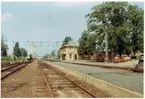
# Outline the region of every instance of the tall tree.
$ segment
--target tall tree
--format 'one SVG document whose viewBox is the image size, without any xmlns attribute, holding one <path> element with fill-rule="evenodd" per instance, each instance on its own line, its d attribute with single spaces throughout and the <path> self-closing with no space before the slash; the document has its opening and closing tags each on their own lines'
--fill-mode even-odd
<svg viewBox="0 0 145 99">
<path fill-rule="evenodd" d="M 96 48 L 96 34 L 89 34 L 88 31 L 85 30 L 82 34 L 81 38 L 79 40 L 79 44 L 78 51 L 79 55 L 83 58 L 87 55 L 91 55 L 95 52 Z"/>
<path fill-rule="evenodd" d="M 28 55 L 27 50 L 23 48 L 20 48 L 22 58 L 23 57 L 27 57 Z"/>
<path fill-rule="evenodd" d="M 63 42 L 62 46 L 69 43 L 71 40 L 72 42 L 72 38 L 70 36 L 66 36 Z"/>
<path fill-rule="evenodd" d="M 83 31 L 80 39 L 79 40 L 78 54 L 83 58 L 85 58 L 86 54 L 87 56 L 88 54 L 86 46 L 86 42 L 88 38 L 89 34 L 86 30 L 84 31 Z"/>
<path fill-rule="evenodd" d="M 130 36 L 131 40 L 131 45 L 133 45 L 132 48 L 132 50 L 134 54 L 138 51 L 144 52 L 143 51 L 143 36 L 144 38 L 143 33 L 144 20 L 144 16 L 143 16 L 144 14 L 143 9 L 138 7 L 139 6 L 133 5 L 129 5 L 128 10 L 128 18 L 130 19 L 131 27 L 132 28 L 131 31 L 131 38 Z"/>
<path fill-rule="evenodd" d="M 5 45 L 5 39 L 4 41 L 5 38 L 2 34 L 1 41 L 1 55 L 3 56 L 7 56 L 8 47 L 6 43 Z"/>
<path fill-rule="evenodd" d="M 21 52 L 19 46 L 19 42 L 16 42 L 15 45 L 13 52 L 15 56 L 20 57 L 21 56 Z"/>
<path fill-rule="evenodd" d="M 142 34 L 138 36 L 134 36 L 137 39 L 139 39 L 139 37 L 142 37 L 143 29 L 143 21 L 140 20 L 143 20 L 143 14 L 142 9 L 140 12 L 139 9 L 135 8 L 137 10 L 133 10 L 132 9 L 133 5 L 130 5 L 126 2 L 106 2 L 92 8 L 92 12 L 87 15 L 88 19 L 87 25 L 88 27 L 88 31 L 91 32 L 95 33 L 97 36 L 97 44 L 98 44 L 100 49 L 104 49 L 105 51 L 104 44 L 105 34 L 107 31 L 108 37 L 109 52 L 110 51 L 116 52 L 121 56 L 122 53 L 129 53 L 131 52 L 134 45 L 134 44 L 130 43 L 134 40 L 135 40 L 137 47 L 140 45 L 136 43 L 139 42 L 139 41 L 134 39 L 133 38 L 133 31 L 136 27 L 131 24 L 134 23 L 139 23 L 138 28 L 141 24 L 141 27 L 139 33 Z M 137 16 L 139 17 L 135 19 L 134 19 L 132 15 Z M 136 14 L 134 15 L 134 11 L 135 11 Z M 144 40 L 142 39 L 140 41 L 141 42 Z M 137 35 L 135 32 L 134 30 L 134 33 Z M 142 44 L 144 43 L 140 43 Z M 137 49 L 139 48 L 135 48 Z"/>
</svg>

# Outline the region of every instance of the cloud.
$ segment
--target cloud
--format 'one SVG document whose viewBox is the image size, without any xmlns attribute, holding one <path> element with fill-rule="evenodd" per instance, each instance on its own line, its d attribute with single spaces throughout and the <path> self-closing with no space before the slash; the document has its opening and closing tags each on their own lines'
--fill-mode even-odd
<svg viewBox="0 0 145 99">
<path fill-rule="evenodd" d="M 65 7 L 75 7 L 73 6 L 77 7 L 75 6 L 81 6 L 89 3 L 87 2 L 58 2 L 54 3 L 56 6 Z"/>
<path fill-rule="evenodd" d="M 2 13 L 1 17 L 2 21 L 12 21 L 13 19 L 13 15 L 8 12 L 3 12 L 5 13 Z"/>
</svg>

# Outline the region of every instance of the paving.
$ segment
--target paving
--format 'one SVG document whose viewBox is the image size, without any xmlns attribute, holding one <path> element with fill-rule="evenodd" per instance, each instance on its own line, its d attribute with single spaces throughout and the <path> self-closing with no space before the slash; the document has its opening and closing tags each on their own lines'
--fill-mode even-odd
<svg viewBox="0 0 145 99">
<path fill-rule="evenodd" d="M 85 73 L 92 76 L 108 82 L 121 87 L 126 88 L 139 93 L 143 94 L 143 73 L 136 73 L 129 71 L 124 70 L 112 69 L 106 69 L 97 67 L 93 67 L 85 66 L 74 64 L 67 63 L 57 62 L 53 62 L 54 65 L 62 66 L 66 68 L 76 70 L 80 72 Z"/>
<path fill-rule="evenodd" d="M 88 64 L 95 65 L 106 66 L 110 66 L 123 67 L 129 67 L 133 68 L 134 67 L 138 64 L 139 60 L 137 60 L 133 59 L 133 60 L 125 62 L 119 63 L 111 63 L 99 62 L 95 62 L 87 60 L 76 60 L 72 61 L 60 60 L 63 62 L 78 63 L 81 64 L 81 63 L 86 64 L 90 65 Z"/>
</svg>

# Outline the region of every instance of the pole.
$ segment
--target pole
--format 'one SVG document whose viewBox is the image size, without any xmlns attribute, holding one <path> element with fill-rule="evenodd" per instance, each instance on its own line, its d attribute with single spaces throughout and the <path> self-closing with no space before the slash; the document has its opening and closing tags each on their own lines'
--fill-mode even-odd
<svg viewBox="0 0 145 99">
<path fill-rule="evenodd" d="M 93 60 L 97 61 L 97 40 L 96 42 L 96 46 L 95 55 L 95 59 Z"/>
<path fill-rule="evenodd" d="M 105 57 L 105 62 L 108 62 L 108 35 L 106 31 L 106 25 L 105 28 L 105 52 L 106 50 Z"/>
<path fill-rule="evenodd" d="M 12 51 L 13 55 L 14 57 L 14 47 L 15 41 L 13 41 L 13 53 Z"/>
<path fill-rule="evenodd" d="M 22 52 L 22 59 L 23 57 L 23 50 Z"/>
</svg>

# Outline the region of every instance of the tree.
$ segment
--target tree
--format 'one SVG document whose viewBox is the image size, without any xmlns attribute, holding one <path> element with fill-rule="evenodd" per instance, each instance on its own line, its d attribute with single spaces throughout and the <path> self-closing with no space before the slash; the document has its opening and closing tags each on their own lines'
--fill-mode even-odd
<svg viewBox="0 0 145 99">
<path fill-rule="evenodd" d="M 1 55 L 3 56 L 7 56 L 8 47 L 6 43 L 5 45 L 5 41 L 4 38 L 5 38 L 2 34 L 1 43 Z"/>
<path fill-rule="evenodd" d="M 33 55 L 31 53 L 29 56 L 30 61 L 31 60 L 33 59 Z"/>
<path fill-rule="evenodd" d="M 55 55 L 55 51 L 53 50 L 51 54 L 54 58 Z"/>
<path fill-rule="evenodd" d="M 62 46 L 69 43 L 71 40 L 72 42 L 72 38 L 68 36 L 66 36 L 63 42 Z"/>
<path fill-rule="evenodd" d="M 16 42 L 15 45 L 13 52 L 15 56 L 20 57 L 21 56 L 21 52 L 19 46 L 19 42 Z"/>
<path fill-rule="evenodd" d="M 79 40 L 78 54 L 83 58 L 86 58 L 84 57 L 88 54 L 86 46 L 86 42 L 88 38 L 89 34 L 86 30 L 84 31 L 83 31 L 80 39 Z"/>
<path fill-rule="evenodd" d="M 43 56 L 43 58 L 47 58 L 51 55 L 47 54 Z"/>
<path fill-rule="evenodd" d="M 20 48 L 22 58 L 23 57 L 27 57 L 28 55 L 27 50 L 23 48 Z"/>
<path fill-rule="evenodd" d="M 121 57 L 122 53 L 131 53 L 134 48 L 137 49 L 133 51 L 139 50 L 138 47 L 143 45 L 142 41 L 143 41 L 143 35 L 142 37 L 143 31 L 143 11 L 140 9 L 139 9 L 132 5 L 130 5 L 126 2 L 106 2 L 92 8 L 92 12 L 87 15 L 88 19 L 87 23 L 88 31 L 93 33 L 96 34 L 97 38 L 97 44 L 99 47 L 97 48 L 105 50 L 104 44 L 105 32 L 107 32 L 108 36 L 108 48 L 110 52 L 115 52 L 119 54 Z M 138 26 L 139 29 L 137 35 L 137 32 L 133 30 L 138 30 L 137 29 Z M 138 23 L 137 27 L 134 26 L 133 23 L 135 24 Z M 137 17 L 135 20 L 133 17 L 133 15 Z M 136 43 L 135 43 L 131 43 L 135 40 Z M 132 6 L 135 9 L 133 10 L 132 11 Z M 136 36 L 132 36 L 134 35 L 132 34 L 136 34 Z M 141 39 L 140 41 L 135 39 Z M 134 44 L 136 44 L 135 48 L 134 46 L 133 48 Z M 141 35 L 138 35 L 139 33 Z M 136 13 L 135 15 L 133 14 Z M 141 25 L 141 28 L 139 28 L 140 27 Z M 141 42 L 139 43 L 136 42 Z M 134 31 L 134 33 L 132 32 Z M 141 36 L 142 38 L 140 38 Z"/>
<path fill-rule="evenodd" d="M 58 50 L 57 53 L 57 57 L 60 58 L 60 50 Z"/>
<path fill-rule="evenodd" d="M 89 34 L 88 31 L 84 30 L 86 31 L 83 31 L 81 38 L 79 40 L 78 54 L 83 58 L 85 58 L 86 55 L 91 55 L 95 52 L 96 48 L 96 34 Z"/>
<path fill-rule="evenodd" d="M 143 9 L 138 7 L 139 6 L 134 5 L 136 6 L 130 5 L 129 4 L 128 11 L 128 16 L 130 20 L 132 29 L 131 30 L 131 34 L 132 32 L 131 37 L 131 45 L 133 45 L 132 48 L 132 50 L 134 54 L 138 51 L 144 52 L 143 51 L 143 36 L 144 38 L 143 33 L 144 19 L 143 14 L 144 16 Z"/>
</svg>

